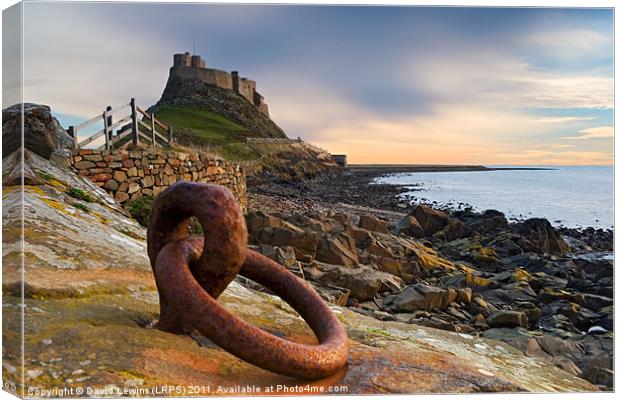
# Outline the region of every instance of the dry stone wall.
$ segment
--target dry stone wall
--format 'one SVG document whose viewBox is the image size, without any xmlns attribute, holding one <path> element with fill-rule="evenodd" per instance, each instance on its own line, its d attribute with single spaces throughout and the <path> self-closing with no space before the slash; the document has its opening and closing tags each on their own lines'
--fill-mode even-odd
<svg viewBox="0 0 620 400">
<path fill-rule="evenodd" d="M 246 209 L 246 186 L 244 170 L 241 166 L 221 159 L 210 158 L 204 155 L 192 153 L 142 151 L 80 149 L 73 152 L 71 159 L 71 165 L 78 171 L 79 175 L 88 177 L 97 185 L 103 188 L 121 204 L 130 200 L 134 200 L 146 195 L 157 195 L 171 185 L 179 181 L 190 181 L 219 184 L 227 187 L 235 196 L 244 210 Z"/>
</svg>

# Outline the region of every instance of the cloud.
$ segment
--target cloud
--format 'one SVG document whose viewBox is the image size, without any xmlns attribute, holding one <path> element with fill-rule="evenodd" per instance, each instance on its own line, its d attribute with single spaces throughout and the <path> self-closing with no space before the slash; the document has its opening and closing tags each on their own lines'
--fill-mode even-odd
<svg viewBox="0 0 620 400">
<path fill-rule="evenodd" d="M 593 127 L 584 129 L 579 132 L 581 134 L 578 136 L 573 136 L 563 137 L 563 139 L 576 140 L 600 139 L 603 138 L 614 138 L 614 126 L 601 126 L 599 127 Z"/>
<path fill-rule="evenodd" d="M 592 151 L 568 151 L 560 152 L 548 150 L 536 150 L 534 149 L 511 153 L 497 154 L 497 157 L 502 158 L 505 163 L 519 165 L 610 165 L 613 161 L 613 157 L 608 152 Z"/>
<path fill-rule="evenodd" d="M 552 72 L 539 70 L 524 61 L 499 52 L 480 51 L 476 54 L 430 55 L 424 59 L 414 58 L 403 70 L 401 75 L 412 89 L 425 91 L 443 101 L 465 102 L 517 108 L 529 108 L 533 107 L 558 109 L 567 108 L 613 109 L 613 78 L 597 75 L 593 72 L 571 73 L 556 71 Z"/>
<path fill-rule="evenodd" d="M 588 29 L 557 29 L 559 30 L 534 32 L 520 36 L 520 39 L 525 46 L 537 48 L 546 53 L 546 55 L 565 60 L 590 56 L 607 55 L 609 54 L 612 42 L 610 37 L 606 35 L 596 31 Z"/>
<path fill-rule="evenodd" d="M 557 116 L 555 117 L 542 117 L 530 118 L 530 122 L 538 123 L 551 124 L 562 124 L 568 122 L 588 121 L 596 118 L 592 117 L 568 116 Z"/>
</svg>

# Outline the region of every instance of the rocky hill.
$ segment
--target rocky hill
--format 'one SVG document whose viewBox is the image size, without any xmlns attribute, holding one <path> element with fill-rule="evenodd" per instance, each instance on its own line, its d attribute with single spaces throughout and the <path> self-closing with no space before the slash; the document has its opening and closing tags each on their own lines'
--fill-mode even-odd
<svg viewBox="0 0 620 400">
<path fill-rule="evenodd" d="M 217 87 L 198 80 L 191 80 L 178 77 L 170 77 L 159 101 L 148 110 L 156 113 L 165 107 L 192 107 L 214 113 L 223 117 L 242 128 L 236 133 L 236 138 L 254 137 L 271 138 L 287 138 L 283 131 L 266 115 L 260 112 L 258 108 L 233 91 Z"/>
<path fill-rule="evenodd" d="M 536 354 L 528 356 L 508 343 L 461 332 L 449 332 L 409 321 L 380 321 L 380 311 L 363 314 L 342 306 L 353 290 L 359 301 L 384 288 L 396 290 L 412 278 L 403 270 L 402 277 L 358 265 L 367 252 L 398 251 L 399 247 L 429 271 L 452 271 L 455 266 L 418 240 L 385 233 L 385 224 L 368 217 L 353 225 L 349 217 L 335 215 L 313 219 L 301 215 L 273 216 L 255 211 L 247 217 L 250 238 L 258 250 L 277 259 L 284 252 L 293 269 L 304 263 L 302 272 L 324 297 L 332 300 L 331 309 L 343 323 L 351 340 L 348 367 L 336 375 L 320 381 L 302 381 L 271 373 L 237 359 L 198 334 L 178 335 L 152 328 L 158 313 L 158 296 L 146 253 L 145 230 L 101 189 L 66 166 L 61 160 L 26 149 L 28 184 L 22 189 L 11 176 L 21 161 L 17 151 L 3 158 L 3 376 L 6 389 L 18 384 L 21 376 L 20 312 L 24 312 L 25 383 L 37 397 L 54 388 L 91 388 L 83 395 L 101 397 L 139 394 L 144 396 L 242 394 L 239 388 L 281 386 L 297 390 L 318 390 L 333 387 L 346 394 L 391 393 L 525 391 L 597 391 L 597 387 L 556 366 L 553 358 Z M 316 339 L 296 313 L 279 299 L 240 278 L 229 286 L 219 301 L 234 314 L 278 336 L 304 343 L 315 343 Z M 432 299 L 431 291 L 411 293 L 406 289 L 401 296 L 392 297 L 390 304 L 402 305 Z M 440 304 L 468 304 L 467 291 L 442 291 Z M 156 393 L 148 391 L 160 386 L 181 386 L 180 392 Z M 192 387 L 209 387 L 209 392 L 190 392 Z M 20 271 L 22 248 L 25 270 Z M 22 205 L 24 242 L 21 241 Z M 22 275 L 25 291 L 21 299 Z M 408 260 L 401 265 L 413 266 Z"/>
</svg>

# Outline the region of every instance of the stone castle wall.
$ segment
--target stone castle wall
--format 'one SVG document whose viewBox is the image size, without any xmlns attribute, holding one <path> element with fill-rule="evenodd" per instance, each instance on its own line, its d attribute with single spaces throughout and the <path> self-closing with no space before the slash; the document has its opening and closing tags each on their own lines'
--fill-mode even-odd
<svg viewBox="0 0 620 400">
<path fill-rule="evenodd" d="M 209 158 L 205 155 L 192 153 L 115 150 L 102 150 L 78 149 L 72 156 L 70 162 L 81 176 L 85 176 L 104 189 L 120 203 L 137 199 L 145 195 L 157 195 L 171 185 L 181 180 L 217 184 L 227 187 L 235 196 L 244 211 L 247 203 L 245 174 L 242 166 L 224 160 Z"/>
<path fill-rule="evenodd" d="M 198 55 L 190 55 L 190 53 L 184 53 L 173 55 L 173 65 L 170 70 L 170 77 L 178 77 L 186 79 L 197 80 L 225 89 L 232 90 L 239 95 L 243 97 L 260 110 L 263 114 L 268 115 L 268 108 L 262 95 L 256 91 L 256 81 L 244 77 L 240 77 L 237 71 L 229 72 L 217 69 L 207 68 L 204 60 Z"/>
</svg>

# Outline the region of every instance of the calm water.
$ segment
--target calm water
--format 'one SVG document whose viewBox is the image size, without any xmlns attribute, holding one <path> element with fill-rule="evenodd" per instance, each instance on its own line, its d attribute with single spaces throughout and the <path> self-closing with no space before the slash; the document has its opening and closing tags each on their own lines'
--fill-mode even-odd
<svg viewBox="0 0 620 400">
<path fill-rule="evenodd" d="M 407 198 L 456 207 L 463 202 L 477 210 L 495 209 L 503 212 L 510 218 L 544 217 L 556 226 L 579 227 L 590 226 L 606 228 L 613 227 L 613 166 L 597 167 L 548 167 L 555 170 L 456 172 L 415 173 L 399 173 L 378 178 L 375 182 L 410 186 L 412 190 L 402 195 Z"/>
</svg>

